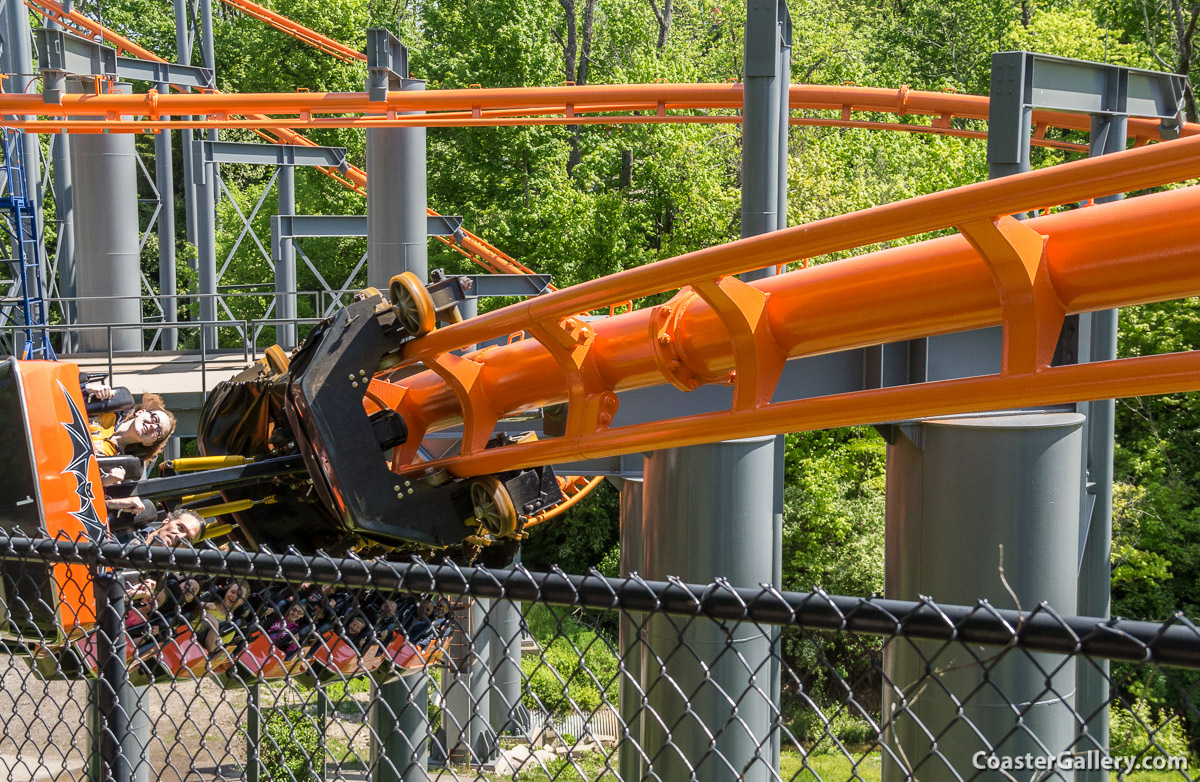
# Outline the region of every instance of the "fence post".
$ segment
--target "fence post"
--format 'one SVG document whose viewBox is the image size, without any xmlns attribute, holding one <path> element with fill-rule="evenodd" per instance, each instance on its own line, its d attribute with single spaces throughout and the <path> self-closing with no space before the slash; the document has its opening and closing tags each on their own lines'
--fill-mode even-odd
<svg viewBox="0 0 1200 782">
<path fill-rule="evenodd" d="M 124 630 L 125 596 L 123 579 L 107 572 L 97 574 L 94 580 L 97 608 L 97 634 L 98 679 L 96 688 L 97 726 L 96 741 L 99 749 L 100 779 L 106 782 L 133 782 L 133 775 L 129 757 L 124 753 L 129 737 L 129 716 L 122 703 L 128 681 L 125 660 L 125 637 Z"/>
<path fill-rule="evenodd" d="M 317 686 L 315 690 L 316 694 L 316 721 L 319 727 L 321 739 L 317 757 L 313 758 L 313 771 L 318 779 L 324 779 L 326 770 L 327 752 L 326 732 L 328 728 L 330 705 L 329 699 L 323 687 Z"/>
<path fill-rule="evenodd" d="M 646 679 L 642 673 L 642 652 L 645 615 L 640 613 L 622 612 L 619 617 L 619 648 L 622 668 L 618 688 L 618 701 L 623 735 L 618 736 L 618 761 L 622 780 L 636 780 L 644 777 L 643 736 L 641 721 L 643 695 L 645 691 L 638 683 Z M 632 573 L 641 572 L 644 555 L 642 544 L 642 516 L 643 480 L 626 478 L 621 482 L 619 511 L 620 539 L 620 575 L 627 578 Z"/>
<path fill-rule="evenodd" d="M 256 682 L 247 686 L 246 760 L 246 782 L 259 782 L 260 772 L 259 754 L 261 745 L 261 709 L 260 684 Z"/>
</svg>

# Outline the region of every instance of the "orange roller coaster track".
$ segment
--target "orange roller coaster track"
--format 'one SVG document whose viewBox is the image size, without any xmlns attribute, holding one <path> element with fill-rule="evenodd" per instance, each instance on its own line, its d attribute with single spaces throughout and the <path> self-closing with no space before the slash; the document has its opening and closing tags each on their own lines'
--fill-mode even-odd
<svg viewBox="0 0 1200 782">
<path fill-rule="evenodd" d="M 949 414 L 1200 388 L 1200 353 L 1193 352 L 1060 367 L 1048 366 L 1064 315 L 1200 294 L 1200 236 L 1179 229 L 1179 216 L 1200 210 L 1200 188 L 1186 188 L 1017 223 L 1008 214 L 1200 177 L 1200 139 L 1188 139 L 951 190 L 710 248 L 579 285 L 434 332 L 404 345 L 403 362 L 430 367 L 383 390 L 409 424 L 410 442 L 394 454 L 393 468 L 399 472 L 443 466 L 462 476 L 738 437 Z M 787 359 L 1000 324 L 1005 329 L 1002 371 L 993 375 L 872 390 L 797 401 L 771 402 L 784 363 Z M 689 390 L 707 382 L 733 384 L 733 406 L 724 412 L 611 428 L 621 391 L 667 383 Z M 567 436 L 484 450 L 498 418 L 520 411 L 568 401 Z M 955 226 L 961 234 L 868 254 L 746 284 L 727 275 Z M 431 463 L 411 464 L 421 436 L 462 422 L 464 433 L 461 455 Z M 683 287 L 669 303 L 585 324 L 575 313 Z M 460 356 L 451 350 L 521 329 L 533 338 Z"/>
<path fill-rule="evenodd" d="M 222 0 L 225 4 L 238 10 L 243 13 L 318 49 L 325 53 L 347 62 L 366 61 L 366 55 L 312 30 L 249 0 Z"/>
<path fill-rule="evenodd" d="M 13 126 L 39 132 L 83 131 L 138 132 L 178 128 L 248 128 L 425 126 L 430 127 L 585 124 L 740 123 L 740 114 L 696 114 L 708 110 L 738 111 L 742 106 L 742 84 L 630 84 L 610 85 L 391 92 L 384 101 L 371 101 L 366 93 L 199 93 L 175 95 L 66 95 L 61 104 L 47 104 L 37 95 L 5 95 L 0 98 L 0 112 L 50 118 L 13 122 Z M 987 118 L 989 99 L 981 96 L 846 86 L 793 85 L 790 90 L 790 110 L 837 113 L 835 117 L 792 116 L 792 124 L 885 129 L 984 138 L 985 131 L 953 125 L 954 121 L 981 121 Z M 1086 115 L 1046 110 L 1034 112 L 1034 144 L 1086 152 L 1086 145 L 1045 137 L 1050 128 L 1088 132 L 1090 122 Z M 1129 135 L 1139 146 L 1159 137 L 1158 122 L 1130 118 Z M 930 124 L 886 122 L 868 118 L 877 114 L 930 117 Z M 1181 129 L 1184 136 L 1200 135 L 1200 125 L 1188 124 Z M 195 120 L 160 120 L 163 116 L 197 115 Z M 90 114 L 98 119 L 74 121 L 69 115 Z M 425 112 L 402 117 L 399 112 Z"/>
</svg>

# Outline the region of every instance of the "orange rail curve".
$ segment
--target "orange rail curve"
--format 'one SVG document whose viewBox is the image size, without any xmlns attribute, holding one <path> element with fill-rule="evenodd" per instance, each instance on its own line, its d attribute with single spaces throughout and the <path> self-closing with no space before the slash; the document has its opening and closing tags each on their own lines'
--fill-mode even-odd
<svg viewBox="0 0 1200 782">
<path fill-rule="evenodd" d="M 113 45 L 118 52 L 155 62 L 167 62 L 165 59 L 75 11 L 68 12 L 55 0 L 26 0 L 26 5 L 41 15 L 87 37 L 97 37 Z M 530 269 L 464 228 L 464 236 L 460 245 L 445 237 L 435 237 L 445 245 L 461 253 L 481 267 L 493 272 L 534 273 Z M 248 126 L 268 141 L 309 147 L 317 145 L 299 133 L 285 127 L 278 127 L 271 131 L 263 130 L 269 119 L 262 115 L 250 118 Z M 320 171 L 365 196 L 366 173 L 354 166 L 349 166 L 344 177 L 338 170 L 325 167 L 315 167 Z M 105 126 L 96 129 L 105 132 L 112 131 L 112 127 Z M 427 209 L 429 216 L 439 216 L 435 210 Z M 198 125 L 184 123 L 186 127 L 198 127 Z M 215 92 L 202 94 L 219 95 Z"/>
<path fill-rule="evenodd" d="M 1200 294 L 1200 234 L 1179 231 L 1179 216 L 1200 210 L 1200 186 L 1017 222 L 1007 214 L 1200 177 L 1200 139 L 1188 139 L 974 185 L 816 222 L 654 263 L 498 310 L 405 344 L 404 363 L 424 362 L 428 369 L 382 389 L 408 423 L 411 442 L 394 455 L 393 468 L 402 472 L 445 466 L 462 476 L 744 436 L 963 412 L 1200 388 L 1200 352 L 1051 368 L 1049 364 L 1064 315 Z M 1005 329 L 1001 374 L 781 403 L 770 402 L 784 362 L 792 358 L 999 324 Z M 734 385 L 734 404 L 730 411 L 610 429 L 622 390 L 669 383 L 685 389 L 716 381 Z M 499 417 L 531 408 L 568 401 L 567 436 L 483 450 Z M 746 284 L 726 275 L 954 226 L 960 235 L 898 247 Z M 411 464 L 422 435 L 462 422 L 464 433 L 461 455 L 431 463 Z M 572 314 L 688 285 L 669 303 L 586 324 Z M 523 329 L 533 338 L 459 357 L 450 350 Z"/>
<path fill-rule="evenodd" d="M 66 95 L 62 104 L 47 104 L 37 95 L 5 95 L 0 98 L 0 112 L 56 118 L 27 121 L 21 127 L 46 133 L 67 129 L 142 132 L 158 128 L 197 127 L 279 127 L 486 126 L 490 125 L 691 122 L 741 122 L 738 116 L 668 115 L 667 111 L 738 110 L 742 105 L 742 84 L 630 84 L 550 87 L 391 92 L 384 101 L 370 101 L 366 93 L 196 93 L 176 95 Z M 846 86 L 794 85 L 789 92 L 791 111 L 837 111 L 838 118 L 794 117 L 792 123 L 865 127 L 981 137 L 983 132 L 952 126 L 953 119 L 986 120 L 989 99 L 981 96 Z M 1048 128 L 1087 131 L 1091 125 L 1087 115 L 1053 111 L 1036 111 L 1033 144 L 1078 147 L 1044 137 Z M 892 123 L 852 118 L 855 113 L 933 116 L 932 124 Z M 1129 135 L 1140 144 L 1159 137 L 1158 122 L 1137 118 L 1129 120 Z M 200 115 L 194 124 L 158 121 L 160 115 Z M 108 116 L 104 121 L 72 121 L 65 118 L 87 112 Z M 1200 135 L 1200 125 L 1189 123 L 1181 129 L 1184 136 Z M 397 116 L 398 112 L 426 112 L 415 116 Z M 645 112 L 640 117 L 612 112 Z M 230 115 L 251 116 L 244 120 L 231 120 Z"/>
<path fill-rule="evenodd" d="M 366 55 L 300 24 L 288 18 L 249 0 L 221 0 L 226 4 L 266 24 L 316 48 L 325 53 L 347 62 L 366 61 Z"/>
</svg>

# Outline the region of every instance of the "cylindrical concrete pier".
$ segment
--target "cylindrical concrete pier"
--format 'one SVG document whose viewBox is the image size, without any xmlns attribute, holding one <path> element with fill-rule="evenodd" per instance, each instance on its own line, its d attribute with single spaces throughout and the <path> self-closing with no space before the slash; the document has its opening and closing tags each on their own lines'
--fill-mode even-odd
<svg viewBox="0 0 1200 782">
<path fill-rule="evenodd" d="M 1075 614 L 1083 416 L 1075 413 L 1028 413 L 932 420 L 913 427 L 889 449 L 886 548 L 886 597 L 911 600 L 926 596 L 949 604 L 972 604 L 984 597 L 995 607 L 1032 611 L 1044 600 L 1061 614 Z M 1002 755 L 1055 754 L 1071 748 L 1075 733 L 1074 713 L 1075 662 L 1053 654 L 1001 653 L 997 648 L 923 642 L 893 641 L 884 648 L 885 683 L 882 716 L 891 753 L 884 753 L 884 780 L 918 777 L 924 782 L 965 778 L 979 774 L 971 759 L 982 750 Z"/>
<path fill-rule="evenodd" d="M 770 637 L 752 623 L 723 623 L 697 618 L 682 623 L 678 618 L 659 615 L 647 619 L 641 665 L 647 707 L 642 717 L 643 748 L 658 779 L 763 780 L 774 778 L 770 736 L 773 724 L 770 697 Z M 645 459 L 643 511 L 644 578 L 658 580 L 670 575 L 691 583 L 706 583 L 721 577 L 740 587 L 769 582 L 773 574 L 775 438 L 769 436 L 653 452 Z"/>
</svg>

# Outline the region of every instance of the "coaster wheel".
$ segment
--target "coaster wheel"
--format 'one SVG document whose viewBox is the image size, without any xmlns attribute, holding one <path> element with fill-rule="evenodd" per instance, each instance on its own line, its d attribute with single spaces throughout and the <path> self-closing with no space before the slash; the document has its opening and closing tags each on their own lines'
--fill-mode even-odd
<svg viewBox="0 0 1200 782">
<path fill-rule="evenodd" d="M 411 272 L 405 272 L 392 278 L 389 287 L 389 296 L 400 328 L 407 336 L 416 337 L 422 336 L 434 330 L 436 322 L 436 314 L 433 301 L 429 293 L 416 275 Z"/>
<path fill-rule="evenodd" d="M 382 296 L 381 290 L 373 286 L 368 286 L 368 287 L 361 289 L 354 294 L 353 301 L 362 301 L 377 296 Z"/>
<path fill-rule="evenodd" d="M 476 520 L 491 535 L 498 538 L 512 534 L 517 528 L 517 512 L 508 493 L 495 476 L 480 476 L 471 481 L 470 494 Z"/>
<path fill-rule="evenodd" d="M 290 361 L 287 354 L 282 347 L 277 344 L 267 348 L 264 352 L 264 360 L 273 375 L 281 375 L 288 371 L 290 365 Z"/>
</svg>

